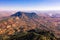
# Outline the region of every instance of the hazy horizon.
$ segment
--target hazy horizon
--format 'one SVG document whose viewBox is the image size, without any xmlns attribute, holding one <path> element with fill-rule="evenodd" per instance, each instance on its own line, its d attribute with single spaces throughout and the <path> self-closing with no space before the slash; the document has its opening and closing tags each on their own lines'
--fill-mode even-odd
<svg viewBox="0 0 60 40">
<path fill-rule="evenodd" d="M 50 10 L 60 10 L 60 0 L 0 0 L 0 10 L 19 10 L 23 11 L 24 10 L 38 10 L 39 12 L 39 10 L 43 11 Z"/>
</svg>

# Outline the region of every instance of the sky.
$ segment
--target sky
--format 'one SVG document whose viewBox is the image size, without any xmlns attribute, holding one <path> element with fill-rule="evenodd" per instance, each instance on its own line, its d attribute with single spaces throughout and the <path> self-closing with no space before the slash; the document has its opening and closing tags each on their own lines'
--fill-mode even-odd
<svg viewBox="0 0 60 40">
<path fill-rule="evenodd" d="M 60 0 L 0 0 L 0 10 L 60 10 Z"/>
</svg>

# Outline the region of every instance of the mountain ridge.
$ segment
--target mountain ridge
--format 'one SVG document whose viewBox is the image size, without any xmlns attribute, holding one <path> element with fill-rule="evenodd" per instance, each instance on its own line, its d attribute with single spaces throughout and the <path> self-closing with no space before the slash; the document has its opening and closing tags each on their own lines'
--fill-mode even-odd
<svg viewBox="0 0 60 40">
<path fill-rule="evenodd" d="M 55 24 L 53 24 L 53 22 L 51 22 L 51 18 L 48 17 L 48 18 L 46 19 L 47 18 L 42 16 L 43 17 L 39 16 L 36 13 L 33 12 L 32 13 L 28 13 L 28 12 L 20 12 L 20 11 L 16 12 L 15 14 L 13 14 L 7 18 L 6 20 L 3 20 L 0 22 L 0 31 L 1 33 L 0 34 L 5 34 L 7 32 L 7 35 L 11 35 L 14 34 L 16 30 L 18 32 L 23 30 L 23 31 L 28 31 L 28 30 L 35 29 L 35 28 L 38 28 L 42 30 L 49 30 L 49 31 L 56 32 L 58 31 L 59 32 L 56 28 Z M 38 17 L 36 18 L 36 17 Z M 10 31 L 10 30 L 12 30 Z M 47 20 L 48 19 L 48 20 Z M 2 31 L 2 32 L 1 32 Z"/>
</svg>

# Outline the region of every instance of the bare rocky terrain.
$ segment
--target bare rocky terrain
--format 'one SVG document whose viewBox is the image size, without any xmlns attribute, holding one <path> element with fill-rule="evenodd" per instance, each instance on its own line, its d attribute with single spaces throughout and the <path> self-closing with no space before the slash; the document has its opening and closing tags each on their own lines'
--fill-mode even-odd
<svg viewBox="0 0 60 40">
<path fill-rule="evenodd" d="M 12 13 L 11 12 L 9 13 L 7 12 L 7 15 L 6 15 L 6 13 L 4 12 L 5 14 L 4 14 L 5 16 L 4 16 L 5 18 L 2 19 L 2 20 L 0 21 L 0 35 L 14 35 L 16 32 L 18 33 L 18 32 L 22 32 L 22 31 L 25 32 L 34 29 L 35 30 L 35 29 L 46 30 L 46 31 L 52 32 L 57 38 L 60 37 L 60 17 L 57 17 L 58 15 L 56 15 L 54 14 L 54 16 L 51 16 L 47 14 L 42 14 L 41 13 L 38 15 L 38 13 L 35 13 L 35 12 L 20 12 L 19 10 L 18 12 Z M 3 14 L 0 14 L 3 15 Z M 7 16 L 7 15 L 9 15 Z M 11 14 L 10 14 L 11 13 Z M 2 16 L 1 17 L 2 17 Z M 38 31 L 39 31 L 39 30 Z"/>
</svg>

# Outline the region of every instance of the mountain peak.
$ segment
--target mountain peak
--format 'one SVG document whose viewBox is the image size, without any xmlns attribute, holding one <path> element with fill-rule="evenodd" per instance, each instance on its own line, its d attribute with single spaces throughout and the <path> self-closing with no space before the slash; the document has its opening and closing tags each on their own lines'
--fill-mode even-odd
<svg viewBox="0 0 60 40">
<path fill-rule="evenodd" d="M 22 16 L 22 12 L 19 11 L 14 14 L 10 16 L 18 16 L 18 17 Z"/>
<path fill-rule="evenodd" d="M 17 17 L 15 16 L 22 17 L 23 15 L 23 14 L 29 18 L 37 18 L 38 16 L 36 13 L 32 12 L 31 13 L 27 12 L 21 12 L 19 11 L 14 14 L 10 16 L 14 16 Z"/>
</svg>

